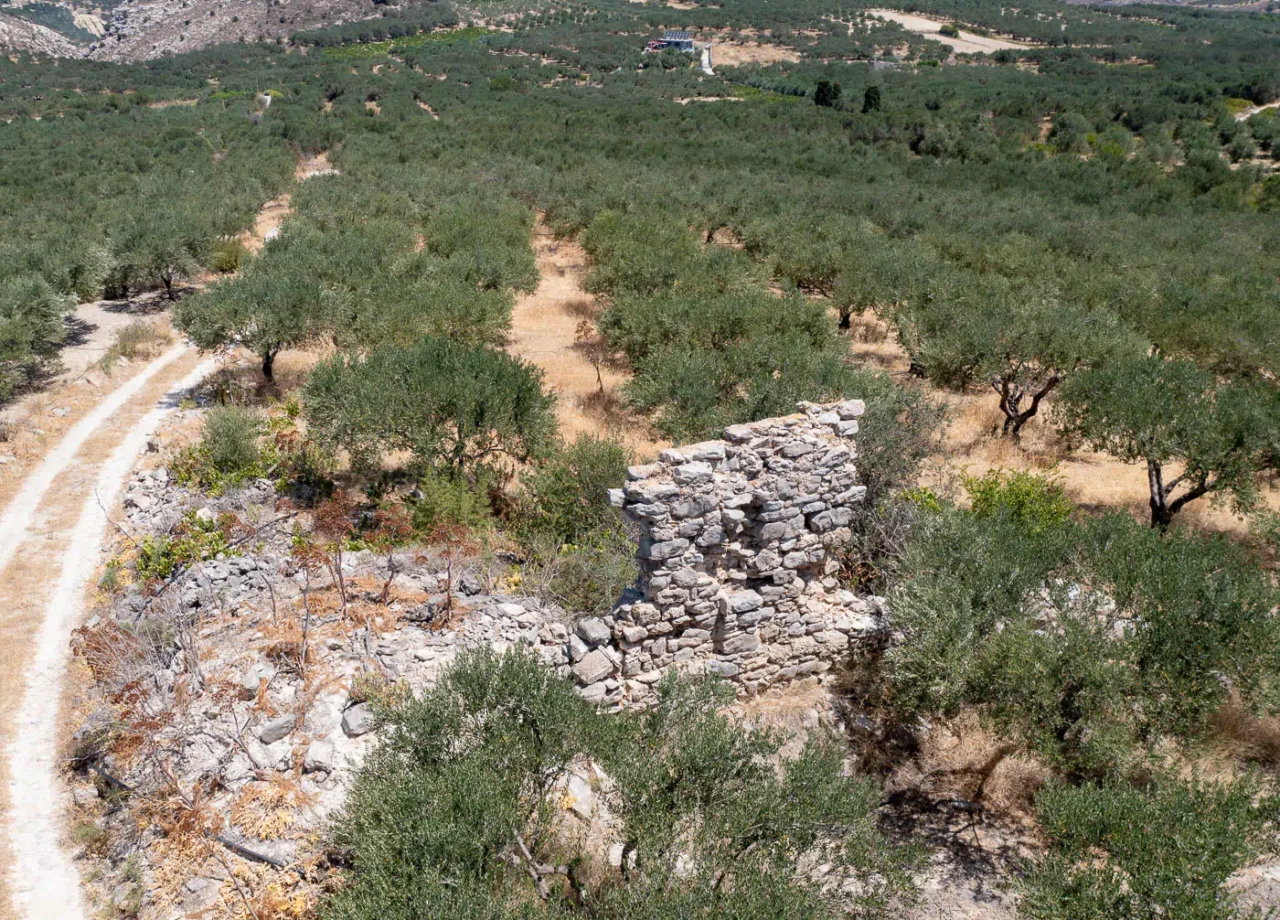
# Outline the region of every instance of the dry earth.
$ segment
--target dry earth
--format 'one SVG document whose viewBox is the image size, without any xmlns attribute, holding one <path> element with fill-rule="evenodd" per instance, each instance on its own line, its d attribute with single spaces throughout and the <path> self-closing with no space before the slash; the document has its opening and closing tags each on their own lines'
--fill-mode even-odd
<svg viewBox="0 0 1280 920">
<path fill-rule="evenodd" d="M 1241 121 L 1245 120 L 1260 112 L 1276 108 L 1280 108 L 1280 101 L 1275 101 L 1268 104 L 1252 106 L 1239 112 L 1235 116 L 1236 120 Z"/>
<path fill-rule="evenodd" d="M 867 15 L 898 23 L 908 30 L 949 46 L 957 53 L 983 54 L 1002 50 L 1032 47 L 1027 43 L 1004 38 L 981 36 L 962 29 L 958 38 L 940 35 L 940 29 L 948 20 L 937 20 L 920 15 L 885 9 L 871 9 L 865 11 Z"/>
<path fill-rule="evenodd" d="M 269 201 L 260 209 L 252 231 L 245 231 L 240 236 L 240 240 L 247 250 L 255 254 L 261 251 L 266 242 L 278 235 L 280 227 L 292 212 L 290 193 L 285 193 L 277 198 Z M 302 181 L 319 176 L 337 174 L 337 170 L 332 167 L 329 161 L 327 152 L 321 152 L 315 156 L 300 160 L 295 170 L 294 181 Z"/>
<path fill-rule="evenodd" d="M 629 378 L 611 362 L 602 361 L 597 371 L 588 356 L 597 337 L 591 322 L 598 309 L 594 297 L 582 288 L 587 255 L 575 241 L 557 239 L 539 214 L 533 241 L 540 280 L 535 292 L 518 296 L 513 312 L 508 350 L 540 367 L 544 372 L 546 384 L 558 396 L 557 415 L 562 436 L 568 441 L 583 433 L 622 439 L 638 457 L 652 457 L 666 444 L 656 439 L 645 420 L 635 416 L 622 405 L 618 390 Z M 579 332 L 580 327 L 587 336 L 586 343 Z"/>
<path fill-rule="evenodd" d="M 752 64 L 769 64 L 785 62 L 791 63 L 798 62 L 802 56 L 797 50 L 783 45 L 747 41 L 745 42 L 715 42 L 712 46 L 712 66 L 740 66 Z"/>
<path fill-rule="evenodd" d="M 102 301 L 80 305 L 68 321 L 68 339 L 60 354 L 62 372 L 45 387 L 22 397 L 0 410 L 0 423 L 5 429 L 5 440 L 0 441 L 0 506 L 11 498 L 26 474 L 46 453 L 57 440 L 110 392 L 130 379 L 146 362 L 122 360 L 105 369 L 98 366 L 120 330 L 136 322 L 153 322 L 163 336 L 167 333 L 167 317 L 154 314 L 165 308 L 158 298 L 149 296 L 125 301 Z"/>
</svg>

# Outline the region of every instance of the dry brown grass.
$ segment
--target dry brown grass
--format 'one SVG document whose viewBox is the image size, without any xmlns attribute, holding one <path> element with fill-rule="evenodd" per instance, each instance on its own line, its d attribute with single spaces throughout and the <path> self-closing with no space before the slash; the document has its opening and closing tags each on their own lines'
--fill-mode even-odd
<svg viewBox="0 0 1280 920">
<path fill-rule="evenodd" d="M 653 457 L 665 444 L 652 433 L 646 421 L 625 410 L 617 396 L 618 388 L 629 379 L 613 362 L 602 362 L 599 369 L 590 360 L 579 331 L 581 323 L 594 317 L 598 309 L 595 299 L 581 287 L 587 255 L 575 241 L 556 239 L 540 215 L 535 230 L 534 245 L 540 279 L 535 292 L 519 296 L 513 311 L 508 351 L 537 365 L 544 372 L 546 385 L 557 395 L 557 417 L 562 436 L 568 441 L 583 433 L 622 439 L 640 457 Z"/>
<path fill-rule="evenodd" d="M 800 61 L 801 55 L 797 50 L 780 44 L 764 44 L 752 41 L 741 42 L 715 42 L 712 47 L 712 66 L 739 66 L 755 64 L 792 63 Z"/>
<path fill-rule="evenodd" d="M 948 724 L 938 724 L 920 735 L 917 757 L 901 764 L 887 779 L 886 788 L 889 793 L 909 789 L 929 800 L 973 802 L 981 806 L 985 816 L 1028 826 L 1034 822 L 1034 797 L 1051 773 L 1047 765 L 1032 755 L 1021 752 L 983 727 L 974 714 L 967 714 Z"/>
<path fill-rule="evenodd" d="M 1235 760 L 1272 766 L 1280 765 L 1280 716 L 1256 716 L 1245 707 L 1237 694 L 1232 694 L 1215 715 L 1213 722 L 1214 738 L 1223 752 Z"/>
</svg>

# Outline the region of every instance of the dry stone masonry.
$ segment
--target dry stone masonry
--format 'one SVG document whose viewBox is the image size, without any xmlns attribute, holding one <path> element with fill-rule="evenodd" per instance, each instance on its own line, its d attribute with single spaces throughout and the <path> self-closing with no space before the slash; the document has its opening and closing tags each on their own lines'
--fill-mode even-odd
<svg viewBox="0 0 1280 920">
<path fill-rule="evenodd" d="M 664 450 L 656 463 L 630 468 L 626 487 L 611 492 L 611 500 L 639 525 L 641 575 L 636 588 L 608 618 L 581 621 L 567 647 L 573 673 L 587 699 L 609 703 L 642 702 L 672 665 L 712 672 L 736 682 L 745 695 L 801 677 L 825 674 L 851 643 L 882 630 L 882 601 L 856 596 L 840 584 L 830 549 L 848 538 L 848 525 L 866 490 L 857 483 L 854 439 L 865 404 L 853 400 L 829 405 L 801 403 L 797 414 L 727 428 L 724 439 Z"/>
</svg>

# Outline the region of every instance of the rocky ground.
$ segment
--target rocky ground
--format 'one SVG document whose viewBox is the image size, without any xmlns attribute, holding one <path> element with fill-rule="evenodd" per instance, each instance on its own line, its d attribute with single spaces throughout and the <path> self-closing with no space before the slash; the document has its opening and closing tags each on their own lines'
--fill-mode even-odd
<svg viewBox="0 0 1280 920">
<path fill-rule="evenodd" d="M 317 837 L 372 740 L 373 719 L 368 698 L 391 687 L 423 688 L 466 647 L 530 646 L 569 670 L 572 621 L 564 611 L 535 599 L 504 593 L 500 579 L 507 566 L 476 561 L 454 566 L 441 554 L 351 552 L 319 558 L 297 551 L 299 529 L 309 512 L 266 480 L 251 481 L 214 499 L 174 481 L 162 443 L 195 422 L 200 409 L 179 410 L 148 462 L 129 482 L 112 559 L 104 569 L 100 606 L 74 640 L 81 683 L 71 755 L 76 764 L 72 839 L 93 868 L 87 875 L 99 901 L 121 909 L 139 907 L 143 917 L 240 915 L 245 903 L 236 890 L 308 899 L 325 868 Z M 168 533 L 171 540 L 223 539 L 225 550 L 144 589 L 128 580 L 121 562 L 152 558 Z M 577 624 L 574 643 L 579 659 L 611 635 L 597 620 Z M 227 844 L 257 854 L 247 860 Z M 281 875 L 271 863 L 300 870 Z"/>
<path fill-rule="evenodd" d="M 370 0 L 214 0 L 125 0 L 115 8 L 102 37 L 89 46 L 88 56 L 94 59 L 113 61 L 137 61 L 172 53 L 180 53 L 223 42 L 275 40 L 302 30 L 337 24 L 376 15 L 379 8 Z"/>
<path fill-rule="evenodd" d="M 346 785 L 377 736 L 370 700 L 379 694 L 424 688 L 465 648 L 527 646 L 577 678 L 587 696 L 616 697 L 626 677 L 604 675 L 600 659 L 613 653 L 617 623 L 593 618 L 576 620 L 565 610 L 513 590 L 509 564 L 483 555 L 455 558 L 446 550 L 332 553 L 301 537 L 313 528 L 305 495 L 280 495 L 271 481 L 254 480 L 214 497 L 176 481 L 175 459 L 196 428 L 202 410 L 192 407 L 176 411 L 126 488 L 110 559 L 102 571 L 99 604 L 75 638 L 77 683 L 68 746 L 74 804 L 68 831 L 92 899 L 108 912 L 148 918 L 286 916 L 313 903 L 334 869 L 322 841 L 327 821 L 344 799 Z M 904 800 L 887 804 L 886 826 L 907 838 L 930 837 L 934 855 L 921 880 L 923 899 L 903 917 L 1011 918 L 1011 896 L 993 885 L 1022 851 L 995 827 L 976 829 L 970 815 Z M 744 704 L 744 714 L 798 731 L 842 725 L 828 693 L 812 677 Z M 164 558 L 165 541 L 217 542 L 218 553 L 144 586 L 131 582 L 128 571 Z M 568 780 L 565 817 L 589 828 L 600 818 L 590 769 Z"/>
<path fill-rule="evenodd" d="M 57 31 L 23 19 L 0 12 L 0 50 L 12 53 L 24 52 L 42 56 L 75 56 L 79 54 L 79 47 Z"/>
</svg>

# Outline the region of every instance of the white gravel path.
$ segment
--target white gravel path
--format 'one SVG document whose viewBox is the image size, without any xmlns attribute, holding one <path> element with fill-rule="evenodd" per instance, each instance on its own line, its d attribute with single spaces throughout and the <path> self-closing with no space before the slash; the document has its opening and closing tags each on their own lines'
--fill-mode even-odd
<svg viewBox="0 0 1280 920">
<path fill-rule="evenodd" d="M 76 865 L 60 846 L 64 792 L 60 781 L 56 738 L 61 682 L 67 661 L 69 637 L 83 610 L 87 585 L 95 570 L 108 514 L 146 442 L 182 392 L 194 386 L 217 366 L 212 359 L 202 362 L 128 432 L 97 473 L 94 491 L 86 500 L 68 542 L 68 550 L 53 571 L 57 578 L 39 634 L 36 652 L 27 672 L 23 699 L 7 754 L 12 808 L 8 823 L 13 863 L 10 880 L 15 911 L 22 920 L 86 920 Z M 0 521 L 0 569 L 7 563 L 27 533 L 38 504 L 56 476 L 68 466 L 95 429 L 138 392 L 154 375 L 190 350 L 186 345 L 168 351 L 108 398 L 70 431 L 56 450 L 31 474 L 22 492 Z"/>
</svg>

